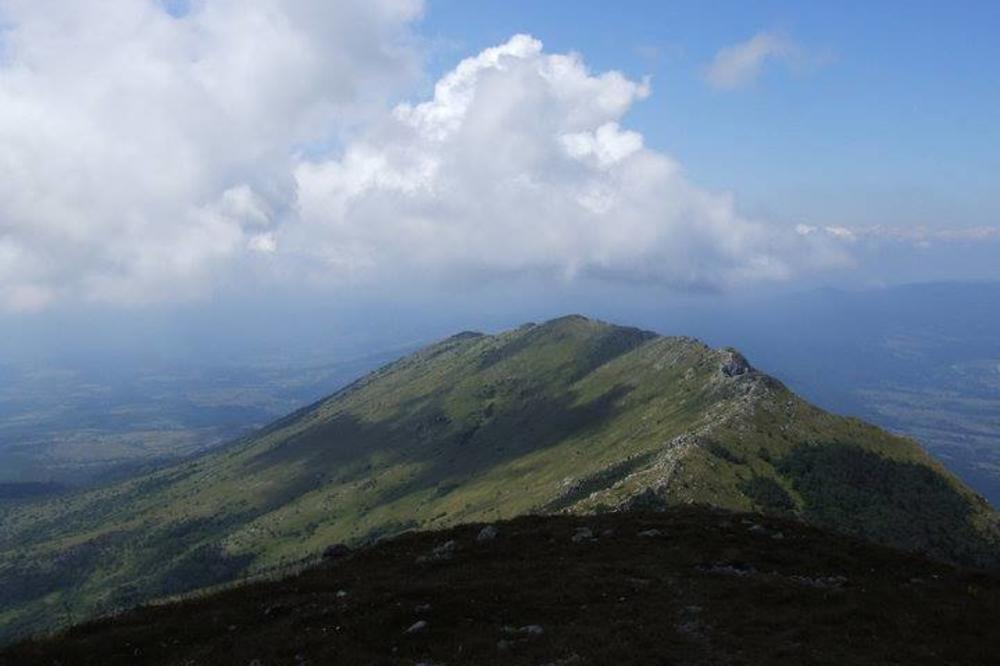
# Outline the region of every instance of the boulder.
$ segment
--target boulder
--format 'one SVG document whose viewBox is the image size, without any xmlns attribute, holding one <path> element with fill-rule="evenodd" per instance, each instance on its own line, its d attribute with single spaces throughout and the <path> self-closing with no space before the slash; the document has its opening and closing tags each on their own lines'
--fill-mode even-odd
<svg viewBox="0 0 1000 666">
<path fill-rule="evenodd" d="M 407 634 L 412 634 L 421 633 L 427 630 L 429 626 L 428 622 L 424 620 L 419 620 L 412 625 L 404 632 Z"/>
<path fill-rule="evenodd" d="M 476 539 L 480 543 L 492 541 L 499 535 L 499 531 L 494 525 L 485 525 L 480 531 Z"/>
</svg>

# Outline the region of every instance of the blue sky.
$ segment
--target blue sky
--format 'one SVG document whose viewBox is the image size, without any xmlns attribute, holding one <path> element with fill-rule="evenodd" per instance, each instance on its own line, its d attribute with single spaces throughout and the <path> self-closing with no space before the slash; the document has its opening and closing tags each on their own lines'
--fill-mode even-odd
<svg viewBox="0 0 1000 666">
<path fill-rule="evenodd" d="M 677 157 L 697 182 L 716 189 L 734 190 L 747 210 L 762 216 L 823 224 L 865 224 L 990 225 L 1000 223 L 997 175 L 1000 171 L 1000 44 L 1000 2 L 853 1 L 839 2 L 560 2 L 431 0 L 420 30 L 434 44 L 432 71 L 450 69 L 455 59 L 503 41 L 516 32 L 529 32 L 544 42 L 548 51 L 579 51 L 594 70 L 618 69 L 634 77 L 653 76 L 653 96 L 633 108 L 627 124 L 642 131 L 648 144 Z M 705 85 L 703 69 L 721 47 L 744 41 L 761 31 L 781 32 L 799 45 L 810 62 L 797 71 L 772 62 L 753 86 L 735 91 L 719 91 Z"/>
</svg>

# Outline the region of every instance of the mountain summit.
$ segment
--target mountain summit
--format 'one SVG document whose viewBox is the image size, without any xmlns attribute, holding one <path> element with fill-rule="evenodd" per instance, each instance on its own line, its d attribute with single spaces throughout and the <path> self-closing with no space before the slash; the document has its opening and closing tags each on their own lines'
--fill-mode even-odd
<svg viewBox="0 0 1000 666">
<path fill-rule="evenodd" d="M 806 403 L 731 349 L 714 350 L 691 338 L 671 337 L 571 316 L 494 335 L 463 332 L 378 370 L 333 395 L 214 453 L 109 487 L 45 502 L 0 506 L 0 633 L 8 637 L 101 612 L 284 568 L 314 558 L 332 543 L 359 544 L 414 529 L 434 529 L 536 513 L 590 513 L 694 504 L 787 515 L 815 525 L 952 562 L 992 567 L 1000 561 L 997 513 L 914 443 L 857 420 L 831 415 Z"/>
</svg>

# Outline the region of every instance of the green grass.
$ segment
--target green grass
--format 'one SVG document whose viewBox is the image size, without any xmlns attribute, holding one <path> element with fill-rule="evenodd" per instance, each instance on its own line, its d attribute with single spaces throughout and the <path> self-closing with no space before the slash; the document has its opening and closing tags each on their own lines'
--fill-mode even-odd
<svg viewBox="0 0 1000 666">
<path fill-rule="evenodd" d="M 914 444 L 856 420 L 831 416 L 804 403 L 776 381 L 753 371 L 729 377 L 721 369 L 733 355 L 686 338 L 667 338 L 574 316 L 491 336 L 468 334 L 455 336 L 380 369 L 325 400 L 282 419 L 257 434 L 189 462 L 86 493 L 26 504 L 0 506 L 0 611 L 6 614 L 0 638 L 58 625 L 66 614 L 53 612 L 46 597 L 58 590 L 62 605 L 77 618 L 302 562 L 333 542 L 363 543 L 403 532 L 552 511 L 582 512 L 695 502 L 738 510 L 760 510 L 760 483 L 783 487 L 792 503 L 777 507 L 830 527 L 885 543 L 926 550 L 937 557 L 986 564 L 996 563 L 997 515 Z M 944 502 L 941 516 L 900 506 L 861 525 L 822 505 L 840 494 L 815 493 L 789 461 L 836 441 L 886 464 L 877 489 L 856 499 L 870 508 L 914 492 L 930 477 Z M 835 471 L 843 461 L 818 459 Z"/>
</svg>

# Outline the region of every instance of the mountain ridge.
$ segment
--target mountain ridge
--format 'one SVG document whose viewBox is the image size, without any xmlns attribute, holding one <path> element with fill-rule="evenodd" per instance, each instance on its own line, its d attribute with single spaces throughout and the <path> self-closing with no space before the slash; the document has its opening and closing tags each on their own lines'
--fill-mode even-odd
<svg viewBox="0 0 1000 666">
<path fill-rule="evenodd" d="M 50 626 L 58 612 L 87 616 L 281 567 L 316 556 L 330 543 L 360 544 L 414 529 L 438 529 L 461 523 L 510 518 L 527 513 L 584 513 L 693 504 L 794 515 L 817 525 L 948 560 L 989 567 L 997 563 L 997 516 L 984 502 L 912 442 L 858 421 L 825 413 L 795 396 L 779 381 L 755 370 L 735 349 L 712 349 L 693 338 L 665 336 L 573 315 L 492 335 L 470 332 L 457 334 L 380 368 L 331 395 L 217 451 L 179 465 L 70 498 L 0 508 L 0 635 L 12 636 Z"/>
</svg>

